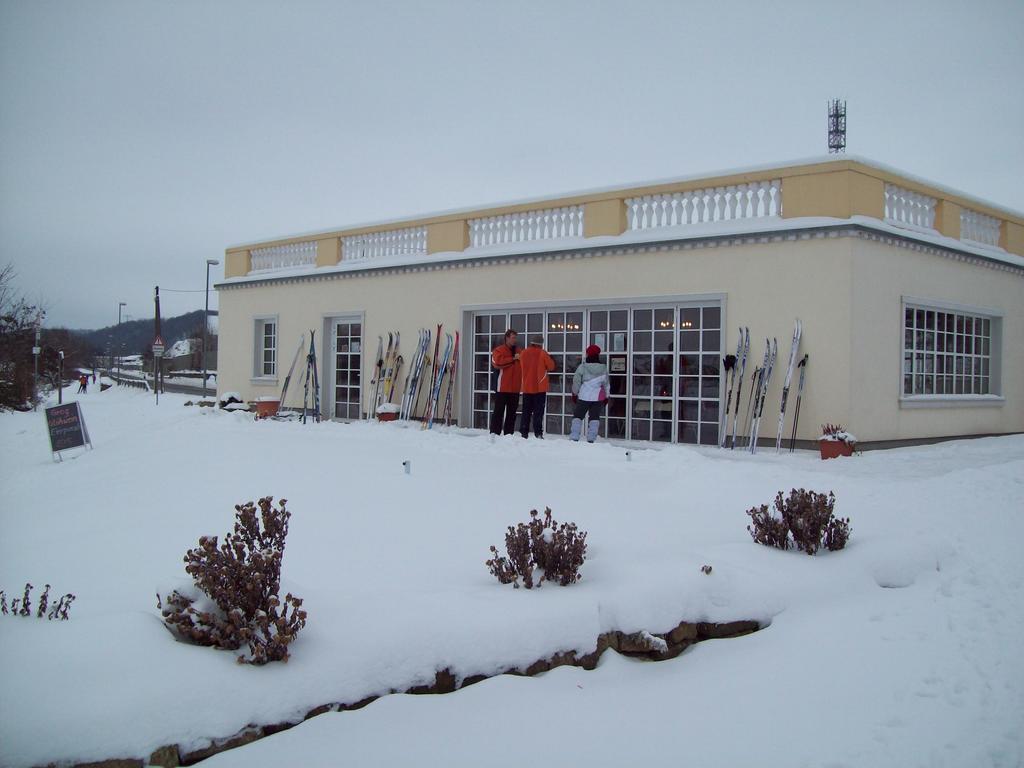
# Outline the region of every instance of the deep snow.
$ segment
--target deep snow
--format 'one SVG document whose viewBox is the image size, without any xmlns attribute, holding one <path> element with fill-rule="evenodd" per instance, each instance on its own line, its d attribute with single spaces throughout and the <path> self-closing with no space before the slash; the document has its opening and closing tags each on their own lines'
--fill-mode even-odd
<svg viewBox="0 0 1024 768">
<path fill-rule="evenodd" d="M 78 595 L 68 623 L 1 617 L 0 765 L 13 766 L 147 754 L 167 742 L 190 748 L 253 724 L 292 720 L 319 703 L 349 701 L 431 680 L 445 666 L 465 676 L 525 664 L 563 649 L 590 650 L 599 631 L 665 631 L 681 620 L 759 619 L 771 626 L 749 637 L 702 643 L 674 660 L 648 665 L 607 654 L 596 672 L 562 668 L 534 679 L 497 678 L 447 696 L 388 696 L 360 711 L 318 717 L 297 728 L 212 759 L 210 765 L 304 764 L 520 764 L 538 754 L 558 755 L 568 764 L 608 765 L 649 759 L 710 765 L 1016 766 L 1022 761 L 1024 568 L 1018 549 L 1023 532 L 1024 436 L 965 441 L 822 462 L 813 453 L 751 455 L 683 446 L 626 453 L 622 447 L 506 438 L 375 424 L 254 423 L 249 415 L 181 406 L 187 397 L 109 390 L 80 397 L 94 447 L 59 464 L 51 461 L 42 414 L 0 414 L 0 531 L 0 587 L 18 596 L 25 581 Z M 292 647 L 292 661 L 258 668 L 236 665 L 233 654 L 176 643 L 158 619 L 154 591 L 184 577 L 182 555 L 203 534 L 230 530 L 234 504 L 268 494 L 286 497 L 293 515 L 283 570 L 285 588 L 305 597 L 310 622 Z M 503 527 L 546 505 L 590 532 L 581 584 L 529 591 L 500 586 L 486 571 L 487 546 L 503 543 Z M 837 492 L 837 512 L 852 519 L 853 539 L 847 551 L 814 557 L 759 548 L 748 538 L 744 510 L 792 487 Z"/>
</svg>

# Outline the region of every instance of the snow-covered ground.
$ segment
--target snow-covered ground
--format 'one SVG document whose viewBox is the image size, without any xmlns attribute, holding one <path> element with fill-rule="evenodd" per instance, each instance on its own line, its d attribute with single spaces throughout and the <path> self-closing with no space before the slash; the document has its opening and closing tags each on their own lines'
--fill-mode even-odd
<svg viewBox="0 0 1024 768">
<path fill-rule="evenodd" d="M 56 464 L 51 460 L 42 413 L 0 414 L 0 587 L 18 596 L 25 581 L 78 595 L 67 623 L 0 616 L 0 766 L 145 755 L 165 743 L 192 748 L 247 726 L 296 719 L 312 707 L 432 681 L 437 668 L 468 676 L 526 664 L 561 650 L 589 651 L 604 629 L 666 631 L 681 620 L 757 619 L 771 626 L 745 638 L 703 642 L 670 661 L 647 664 L 606 653 L 596 671 L 562 668 L 535 678 L 499 677 L 444 696 L 386 696 L 358 711 L 319 716 L 291 730 L 210 759 L 209 765 L 522 765 L 543 755 L 560 764 L 601 766 L 651 762 L 716 766 L 1018 766 L 1024 758 L 1024 661 L 1019 650 L 1024 632 L 1024 436 L 966 441 L 823 462 L 811 453 L 755 455 L 676 446 L 626 453 L 620 446 L 506 438 L 381 424 L 254 422 L 250 415 L 181 406 L 186 396 L 153 397 L 116 388 L 79 398 L 95 448 Z M 176 643 L 158 619 L 154 591 L 184 576 L 182 555 L 203 534 L 229 531 L 235 503 L 269 494 L 286 498 L 293 515 L 283 568 L 284 588 L 303 596 L 310 616 L 287 665 L 239 666 L 233 654 Z M 590 532 L 582 583 L 529 591 L 500 586 L 486 571 L 487 546 L 503 544 L 503 527 L 546 505 Z M 759 547 L 748 538 L 744 510 L 794 486 L 837 492 L 837 512 L 852 519 L 848 550 L 811 557 Z"/>
</svg>

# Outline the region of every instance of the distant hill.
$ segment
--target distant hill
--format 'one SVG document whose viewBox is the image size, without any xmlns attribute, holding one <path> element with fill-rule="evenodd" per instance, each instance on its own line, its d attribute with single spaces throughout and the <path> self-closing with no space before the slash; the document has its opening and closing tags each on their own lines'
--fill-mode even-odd
<svg viewBox="0 0 1024 768">
<path fill-rule="evenodd" d="M 154 320 L 150 318 L 122 322 L 119 326 L 115 325 L 95 330 L 77 330 L 72 332 L 85 339 L 102 354 L 106 353 L 109 344 L 114 352 L 123 349 L 123 354 L 142 354 L 147 351 L 152 343 L 154 334 Z M 179 316 L 161 319 L 161 333 L 168 346 L 180 339 L 187 337 L 192 331 L 202 327 L 203 310 L 197 310 Z"/>
</svg>

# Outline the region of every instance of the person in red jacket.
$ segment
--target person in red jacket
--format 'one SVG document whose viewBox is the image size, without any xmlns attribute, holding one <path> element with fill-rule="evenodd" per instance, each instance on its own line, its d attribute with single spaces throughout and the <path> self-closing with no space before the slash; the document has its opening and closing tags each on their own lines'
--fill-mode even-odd
<svg viewBox="0 0 1024 768">
<path fill-rule="evenodd" d="M 543 438 L 543 428 L 546 398 L 549 388 L 548 373 L 556 368 L 555 360 L 543 349 L 543 337 L 539 335 L 530 338 L 529 346 L 520 355 L 520 363 L 522 374 L 522 386 L 523 400 L 520 421 L 520 432 L 524 438 L 528 438 L 531 426 L 536 437 Z"/>
<path fill-rule="evenodd" d="M 494 385 L 494 408 L 490 421 L 490 432 L 496 435 L 513 433 L 522 384 L 522 372 L 517 344 L 517 331 L 510 329 L 505 332 L 504 341 L 491 352 L 491 362 L 496 374 Z"/>
</svg>

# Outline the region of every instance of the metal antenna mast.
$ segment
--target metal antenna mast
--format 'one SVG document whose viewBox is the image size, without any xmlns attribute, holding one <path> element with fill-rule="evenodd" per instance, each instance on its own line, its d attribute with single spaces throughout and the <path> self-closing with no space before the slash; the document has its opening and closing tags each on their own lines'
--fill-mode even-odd
<svg viewBox="0 0 1024 768">
<path fill-rule="evenodd" d="M 837 153 L 845 153 L 846 145 L 846 133 L 847 129 L 846 122 L 847 109 L 845 100 L 834 99 L 828 102 L 828 149 L 830 154 Z"/>
</svg>

